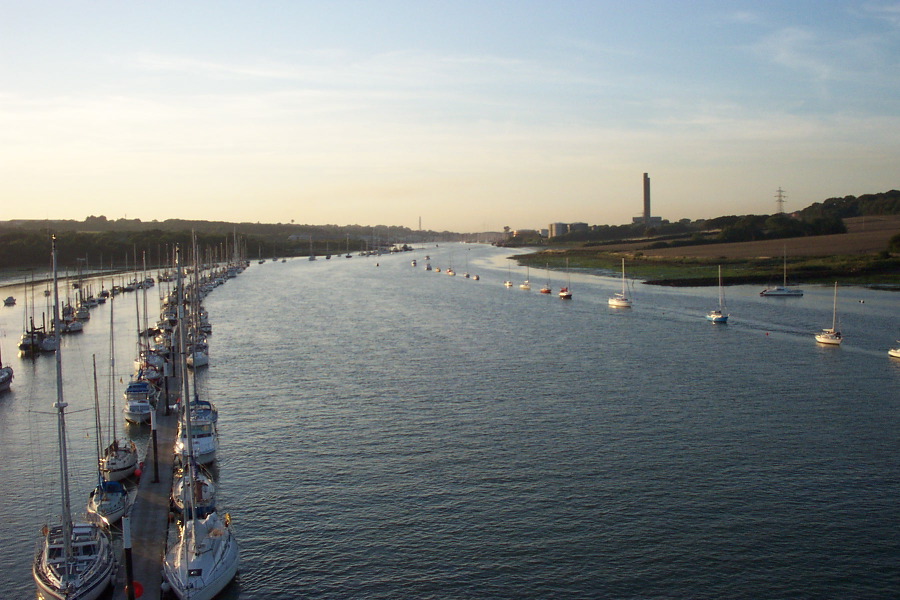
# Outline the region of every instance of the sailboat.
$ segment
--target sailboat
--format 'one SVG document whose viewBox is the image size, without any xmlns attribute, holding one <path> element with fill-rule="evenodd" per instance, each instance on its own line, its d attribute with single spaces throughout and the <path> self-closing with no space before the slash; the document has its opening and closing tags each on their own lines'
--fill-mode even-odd
<svg viewBox="0 0 900 600">
<path fill-rule="evenodd" d="M 507 264 L 508 268 L 508 279 L 504 282 L 504 286 L 508 288 L 510 288 L 513 286 L 513 282 L 511 280 L 511 269 L 509 259 Z"/>
<path fill-rule="evenodd" d="M 625 265 L 625 260 L 623 257 L 622 262 L 622 291 L 616 293 L 608 299 L 609 306 L 613 307 L 630 308 L 632 305 L 632 301 L 627 297 L 626 290 Z"/>
<path fill-rule="evenodd" d="M 208 600 L 216 596 L 235 577 L 239 564 L 239 549 L 231 527 L 231 518 L 226 514 L 223 518 L 217 511 L 202 517 L 194 510 L 195 487 L 194 471 L 189 469 L 183 495 L 184 521 L 180 527 L 176 541 L 166 551 L 163 570 L 165 578 L 178 598 L 182 600 Z M 194 456 L 191 411 L 186 406 L 181 412 L 181 421 L 186 431 L 187 458 Z M 179 301 L 179 342 L 183 358 L 185 351 L 183 303 Z M 189 383 L 184 376 L 184 398 L 190 397 Z M 182 373 L 186 373 L 186 366 L 182 360 Z M 181 290 L 180 275 L 178 288 Z"/>
<path fill-rule="evenodd" d="M 14 374 L 13 368 L 9 366 L 3 366 L 2 359 L 2 354 L 0 354 L 0 392 L 8 391 L 10 389 Z"/>
<path fill-rule="evenodd" d="M 786 246 L 785 248 L 783 258 L 783 285 L 765 289 L 760 292 L 760 296 L 796 297 L 800 297 L 803 296 L 803 291 L 798 288 L 787 288 L 786 263 Z"/>
<path fill-rule="evenodd" d="M 112 438 L 110 443 L 102 453 L 100 460 L 100 470 L 105 480 L 112 482 L 116 482 L 131 476 L 136 469 L 138 456 L 136 445 L 133 441 L 121 441 L 117 438 L 116 427 L 115 380 L 115 349 L 113 327 L 113 320 L 114 304 L 110 303 L 110 350 L 109 379 L 107 392 L 112 425 Z"/>
<path fill-rule="evenodd" d="M 838 285 L 835 281 L 834 290 L 833 313 L 833 320 L 832 327 L 824 329 L 818 334 L 815 335 L 815 338 L 818 343 L 829 345 L 840 345 L 842 342 L 842 336 L 841 332 L 837 330 L 837 314 L 836 310 L 837 304 L 837 291 Z"/>
<path fill-rule="evenodd" d="M 551 290 L 550 281 L 549 266 L 550 265 L 546 264 L 546 268 L 547 278 L 546 284 L 540 289 L 540 293 L 544 294 L 548 294 L 552 293 L 552 288 Z"/>
<path fill-rule="evenodd" d="M 178 514 L 184 515 L 184 496 L 189 485 L 189 479 L 193 478 L 193 513 L 202 518 L 212 513 L 215 509 L 215 487 L 212 477 L 205 468 L 192 461 L 187 469 L 183 466 L 177 469 L 174 475 L 170 499 L 172 507 Z"/>
<path fill-rule="evenodd" d="M 706 316 L 706 319 L 714 323 L 727 324 L 729 315 L 725 313 L 724 293 L 722 284 L 721 265 L 718 266 L 718 279 L 719 299 L 718 308 L 710 311 Z"/>
<path fill-rule="evenodd" d="M 572 299 L 572 294 L 570 281 L 569 268 L 569 260 L 567 256 L 566 261 L 566 267 L 567 283 L 566 287 L 561 288 L 558 295 L 562 299 L 567 300 Z"/>
<path fill-rule="evenodd" d="M 110 586 L 115 568 L 114 550 L 110 535 L 97 524 L 73 521 L 71 513 L 65 415 L 66 403 L 63 396 L 61 349 L 56 352 L 56 377 L 57 397 L 54 406 L 57 413 L 57 430 L 59 454 L 61 501 L 61 523 L 50 526 L 45 525 L 42 529 L 42 540 L 32 567 L 33 577 L 41 596 L 61 600 L 95 600 Z M 59 301 L 56 256 L 56 241 L 54 235 L 52 244 L 54 305 L 54 322 L 59 324 Z"/>
<path fill-rule="evenodd" d="M 310 252 L 308 260 L 311 261 L 315 261 L 316 257 L 313 250 L 313 244 L 312 237 L 311 235 L 309 236 Z"/>
<path fill-rule="evenodd" d="M 102 429 L 100 421 L 100 412 L 96 368 L 96 355 L 93 359 L 96 439 L 98 466 L 98 485 L 91 491 L 87 507 L 88 513 L 94 515 L 107 527 L 115 523 L 124 515 L 127 508 L 128 495 L 123 485 L 117 481 L 106 481 L 101 467 L 102 463 Z"/>
<path fill-rule="evenodd" d="M 519 287 L 524 290 L 529 290 L 531 289 L 530 280 L 530 275 L 529 268 L 526 264 L 526 277 L 524 281 Z"/>
</svg>

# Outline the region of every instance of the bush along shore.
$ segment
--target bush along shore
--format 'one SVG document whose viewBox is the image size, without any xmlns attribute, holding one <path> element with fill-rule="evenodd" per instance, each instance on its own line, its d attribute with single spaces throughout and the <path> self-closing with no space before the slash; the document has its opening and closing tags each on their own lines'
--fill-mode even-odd
<svg viewBox="0 0 900 600">
<path fill-rule="evenodd" d="M 519 263 L 535 269 L 548 268 L 555 270 L 564 270 L 568 258 L 570 268 L 581 272 L 615 277 L 620 273 L 621 259 L 625 257 L 627 276 L 651 285 L 693 287 L 718 285 L 717 266 L 722 265 L 723 285 L 760 284 L 780 283 L 783 278 L 783 258 L 742 259 L 648 258 L 639 253 L 614 253 L 578 248 L 566 250 L 546 250 L 512 257 Z M 827 283 L 837 280 L 844 284 L 868 285 L 888 289 L 900 289 L 900 256 L 884 252 L 872 255 L 787 258 L 788 283 Z"/>
</svg>

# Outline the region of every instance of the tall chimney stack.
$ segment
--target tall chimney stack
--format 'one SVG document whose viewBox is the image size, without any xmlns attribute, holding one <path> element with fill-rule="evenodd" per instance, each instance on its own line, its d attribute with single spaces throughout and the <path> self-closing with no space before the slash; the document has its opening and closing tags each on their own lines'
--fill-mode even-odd
<svg viewBox="0 0 900 600">
<path fill-rule="evenodd" d="M 643 173 L 643 220 L 645 225 L 649 225 L 651 218 L 650 183 L 650 179 L 647 173 Z"/>
</svg>

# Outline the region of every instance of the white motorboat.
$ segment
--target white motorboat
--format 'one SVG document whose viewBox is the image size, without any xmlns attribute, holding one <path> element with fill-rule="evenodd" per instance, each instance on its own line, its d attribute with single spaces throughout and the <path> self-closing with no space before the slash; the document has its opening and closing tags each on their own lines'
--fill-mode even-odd
<svg viewBox="0 0 900 600">
<path fill-rule="evenodd" d="M 898 348 L 892 348 L 888 350 L 889 357 L 890 356 L 896 358 L 900 358 L 900 346 L 896 347 Z M 898 344 L 900 344 L 900 340 L 898 340 Z"/>
<path fill-rule="evenodd" d="M 124 393 L 125 406 L 123 408 L 125 418 L 128 422 L 138 424 L 148 423 L 150 420 L 150 415 L 157 398 L 158 392 L 148 381 L 140 379 L 130 381 Z"/>
<path fill-rule="evenodd" d="M 842 334 L 837 328 L 836 308 L 837 304 L 837 282 L 835 282 L 834 289 L 833 314 L 833 320 L 832 327 L 824 329 L 819 333 L 815 335 L 815 339 L 819 343 L 827 345 L 839 345 L 843 342 Z"/>
<path fill-rule="evenodd" d="M 608 305 L 612 307 L 621 308 L 628 308 L 632 307 L 632 300 L 627 296 L 625 272 L 625 260 L 623 257 L 622 262 L 622 291 L 616 293 L 608 299 Z"/>
<path fill-rule="evenodd" d="M 40 594 L 46 598 L 62 600 L 94 600 L 104 593 L 112 581 L 115 568 L 114 548 L 108 533 L 99 524 L 74 522 L 70 510 L 70 502 L 65 409 L 68 405 L 63 398 L 61 351 L 56 353 L 57 398 L 54 405 L 57 415 L 57 430 L 61 487 L 61 522 L 52 526 L 45 525 L 42 529 L 42 539 L 32 566 L 33 577 Z M 59 303 L 56 261 L 55 237 L 53 237 L 53 250 L 54 322 L 59 322 Z"/>
<path fill-rule="evenodd" d="M 175 452 L 186 464 L 188 459 L 189 446 L 192 447 L 193 454 L 198 464 L 208 464 L 215 461 L 218 444 L 218 436 L 215 423 L 211 419 L 201 418 L 190 418 L 190 445 L 188 441 L 188 429 L 183 423 L 179 423 L 175 446 Z"/>
<path fill-rule="evenodd" d="M 706 319 L 714 323 L 721 324 L 727 324 L 729 315 L 725 313 L 724 291 L 723 291 L 721 271 L 721 267 L 719 264 L 718 271 L 718 285 L 719 295 L 718 308 L 712 310 L 706 315 Z"/>
</svg>

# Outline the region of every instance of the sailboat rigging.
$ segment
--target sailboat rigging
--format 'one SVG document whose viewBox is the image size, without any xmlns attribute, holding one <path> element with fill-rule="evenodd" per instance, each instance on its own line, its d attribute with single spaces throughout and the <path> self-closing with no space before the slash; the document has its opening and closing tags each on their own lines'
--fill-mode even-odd
<svg viewBox="0 0 900 600">
<path fill-rule="evenodd" d="M 706 316 L 706 319 L 714 323 L 722 324 L 726 324 L 730 315 L 725 313 L 724 290 L 723 290 L 721 270 L 721 264 L 718 267 L 718 291 L 719 293 L 718 308 L 710 311 Z"/>
<path fill-rule="evenodd" d="M 625 259 L 622 257 L 622 291 L 616 293 L 608 299 L 608 306 L 620 308 L 630 308 L 632 305 L 632 300 L 627 296 L 626 289 L 625 266 Z"/>
<path fill-rule="evenodd" d="M 820 333 L 815 335 L 815 338 L 818 343 L 829 345 L 840 345 L 842 342 L 842 334 L 837 328 L 837 293 L 838 285 L 835 281 L 834 288 L 833 311 L 833 320 L 831 328 L 823 329 Z"/>
<path fill-rule="evenodd" d="M 69 405 L 64 401 L 61 358 L 62 352 L 61 348 L 56 351 L 56 395 L 57 431 L 59 455 L 61 503 L 61 523 L 42 527 L 42 540 L 32 567 L 33 577 L 41 594 L 47 597 L 62 600 L 95 600 L 110 586 L 115 568 L 114 550 L 109 534 L 97 524 L 73 521 L 71 510 L 65 416 L 65 408 Z M 57 331 L 60 323 L 58 282 L 56 252 L 56 239 L 53 235 L 52 242 L 53 285 L 53 318 Z"/>
</svg>

